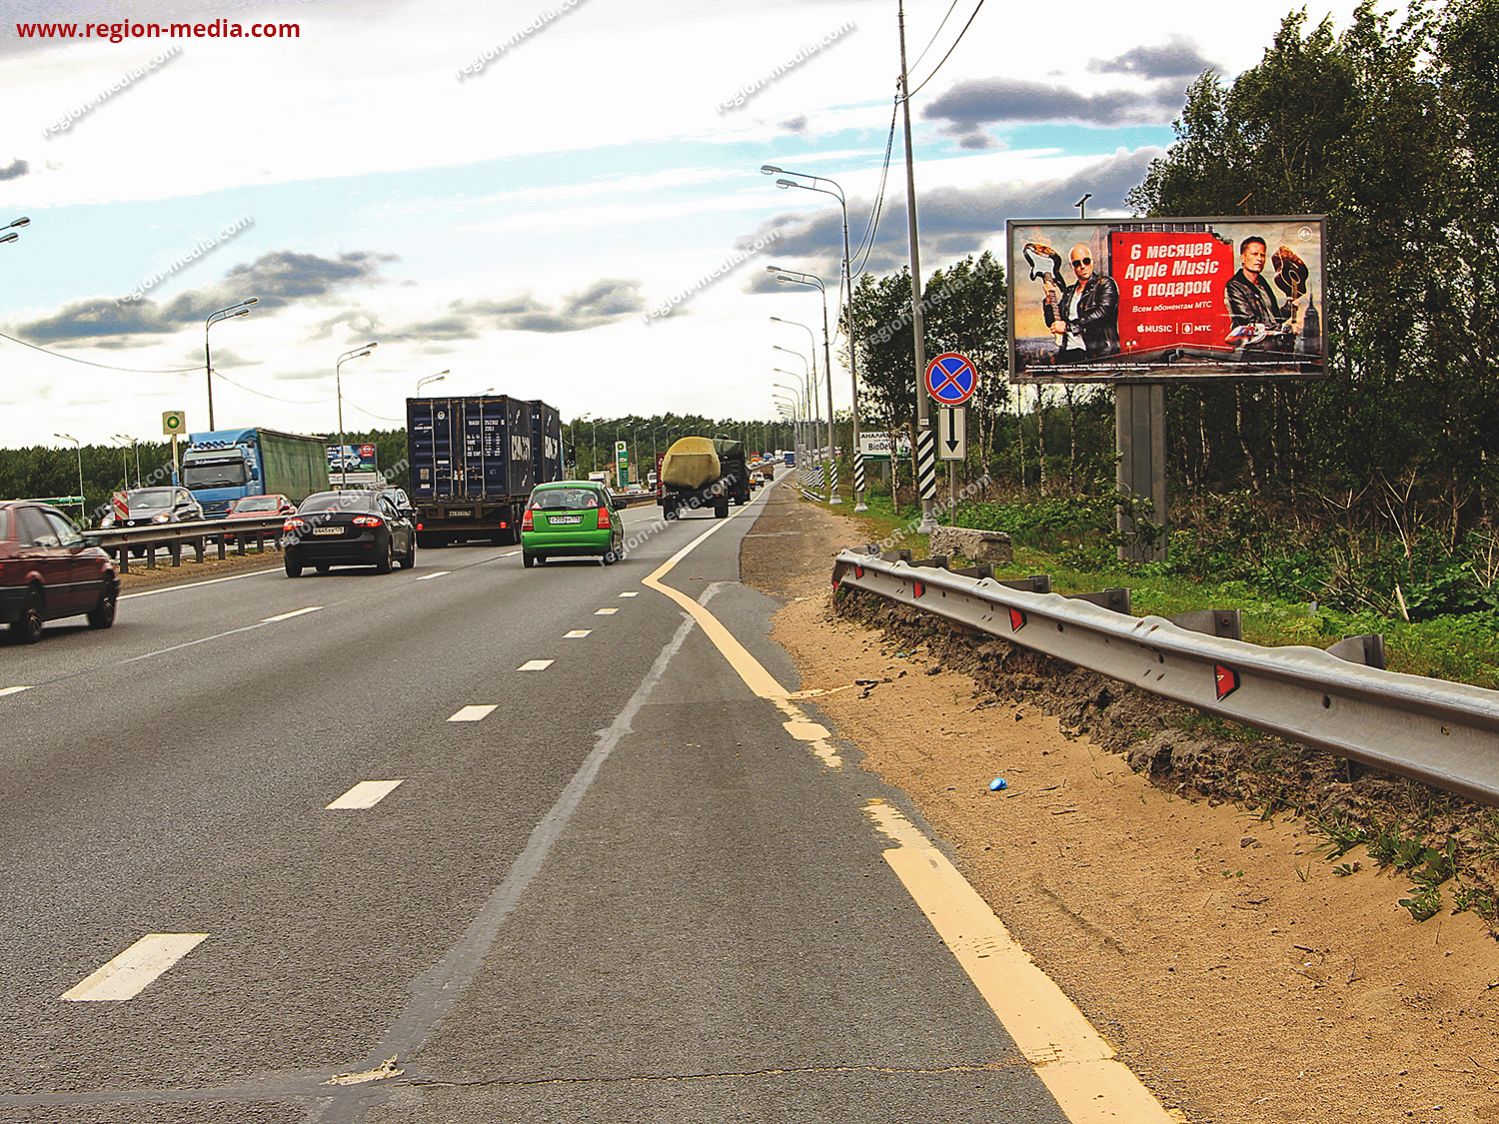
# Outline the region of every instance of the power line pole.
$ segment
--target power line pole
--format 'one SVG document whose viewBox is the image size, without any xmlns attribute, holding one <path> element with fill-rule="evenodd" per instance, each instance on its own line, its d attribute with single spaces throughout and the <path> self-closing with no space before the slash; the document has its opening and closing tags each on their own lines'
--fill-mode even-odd
<svg viewBox="0 0 1499 1124">
<path fill-rule="evenodd" d="M 924 321 L 918 239 L 917 209 L 914 178 L 914 159 L 910 115 L 903 0 L 899 0 L 898 11 L 901 69 L 900 85 L 904 124 L 908 214 L 908 232 L 910 248 L 917 419 L 916 432 L 917 478 L 922 514 L 917 533 L 930 534 L 934 528 L 933 508 L 936 492 L 936 456 L 935 439 L 931 429 L 929 406 L 924 386 L 926 360 L 924 348 Z"/>
</svg>

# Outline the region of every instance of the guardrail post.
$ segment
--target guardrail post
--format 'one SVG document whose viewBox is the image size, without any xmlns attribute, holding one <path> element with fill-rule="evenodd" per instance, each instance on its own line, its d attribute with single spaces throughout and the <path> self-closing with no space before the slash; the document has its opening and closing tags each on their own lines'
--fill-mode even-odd
<svg viewBox="0 0 1499 1124">
<path fill-rule="evenodd" d="M 221 561 L 225 560 L 227 549 L 224 535 L 221 534 L 216 540 L 217 552 L 217 558 Z"/>
<path fill-rule="evenodd" d="M 1050 575 L 1041 574 L 1019 579 L 996 579 L 998 584 L 1008 588 L 1031 593 L 1048 593 L 1052 592 Z"/>
<path fill-rule="evenodd" d="M 1383 670 L 1387 668 L 1383 634 L 1363 634 L 1342 639 L 1326 649 L 1329 654 L 1348 661 Z"/>
<path fill-rule="evenodd" d="M 1216 637 L 1242 640 L 1242 630 L 1241 611 L 1237 609 L 1227 610 L 1194 610 L 1170 618 L 1172 623 L 1183 629 Z"/>
<path fill-rule="evenodd" d="M 146 545 L 144 548 L 146 560 L 147 569 L 156 569 L 156 548 L 152 545 Z"/>
<path fill-rule="evenodd" d="M 129 572 L 129 550 L 128 546 L 123 546 L 117 549 L 116 555 L 119 572 L 124 574 Z"/>
<path fill-rule="evenodd" d="M 1117 612 L 1125 614 L 1130 614 L 1130 589 L 1116 587 L 1094 592 L 1064 594 L 1068 599 L 1083 601 Z"/>
</svg>

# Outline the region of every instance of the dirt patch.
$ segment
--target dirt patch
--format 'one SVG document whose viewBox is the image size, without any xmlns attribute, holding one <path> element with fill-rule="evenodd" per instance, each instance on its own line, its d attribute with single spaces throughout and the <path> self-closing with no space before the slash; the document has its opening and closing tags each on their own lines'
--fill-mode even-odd
<svg viewBox="0 0 1499 1124">
<path fill-rule="evenodd" d="M 223 561 L 218 560 L 215 547 L 205 552 L 205 562 L 197 563 L 191 551 L 184 553 L 181 567 L 174 568 L 165 554 L 158 555 L 156 569 L 147 569 L 144 559 L 131 558 L 129 573 L 121 575 L 122 593 L 131 593 L 173 584 L 204 580 L 260 570 L 279 568 L 282 564 L 282 556 L 278 551 L 268 550 L 263 554 L 257 553 L 252 546 L 242 558 L 231 551 Z"/>
<path fill-rule="evenodd" d="M 777 491 L 742 550 L 743 580 L 789 602 L 776 618 L 774 635 L 797 662 L 805 688 L 830 689 L 869 679 L 875 685 L 821 697 L 816 703 L 875 773 L 906 791 L 968 878 L 1042 967 L 1072 996 L 1152 1089 L 1199 1124 L 1363 1124 L 1368 1121 L 1466 1121 L 1499 1124 L 1499 947 L 1475 915 L 1441 913 L 1421 924 L 1397 904 L 1410 880 L 1382 873 L 1361 847 L 1341 857 L 1347 877 L 1318 852 L 1326 840 L 1300 817 L 1254 812 L 1200 792 L 1242 782 L 1244 759 L 1269 760 L 1242 798 L 1264 808 L 1272 789 L 1287 797 L 1324 787 L 1352 803 L 1417 798 L 1401 781 L 1348 773 L 1337 759 L 1270 740 L 1239 741 L 1235 732 L 1193 728 L 1190 714 L 1098 676 L 969 638 L 891 618 L 880 631 L 832 612 L 831 557 L 867 537 L 857 524 Z M 1090 735 L 1070 737 L 1056 715 Z M 1009 782 L 1003 793 L 988 790 L 997 775 Z"/>
</svg>

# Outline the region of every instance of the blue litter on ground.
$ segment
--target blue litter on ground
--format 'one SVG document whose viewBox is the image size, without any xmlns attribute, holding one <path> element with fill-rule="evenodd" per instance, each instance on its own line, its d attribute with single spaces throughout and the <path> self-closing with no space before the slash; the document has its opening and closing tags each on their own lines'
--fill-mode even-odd
<svg viewBox="0 0 1499 1124">
<path fill-rule="evenodd" d="M 999 791 L 1007 789 L 1008 785 L 1007 781 L 1003 777 L 998 777 L 990 782 L 989 787 L 991 791 Z"/>
</svg>

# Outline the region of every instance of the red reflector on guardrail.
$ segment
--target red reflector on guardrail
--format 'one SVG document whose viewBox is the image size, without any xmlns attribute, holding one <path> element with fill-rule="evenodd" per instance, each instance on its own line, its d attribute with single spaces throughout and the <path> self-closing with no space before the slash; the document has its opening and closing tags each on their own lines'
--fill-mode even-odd
<svg viewBox="0 0 1499 1124">
<path fill-rule="evenodd" d="M 864 567 L 856 565 L 855 569 L 855 573 L 857 578 L 864 578 Z"/>
<path fill-rule="evenodd" d="M 1223 665 L 1214 665 L 1216 696 L 1220 701 L 1237 690 L 1240 684 L 1238 674 L 1232 669 Z"/>
<path fill-rule="evenodd" d="M 1026 623 L 1026 617 L 1022 610 L 1013 608 L 1009 608 L 1009 615 L 1012 632 L 1018 632 Z"/>
<path fill-rule="evenodd" d="M 922 597 L 925 591 L 925 584 L 919 580 L 914 583 L 914 597 L 918 599 Z"/>
</svg>

